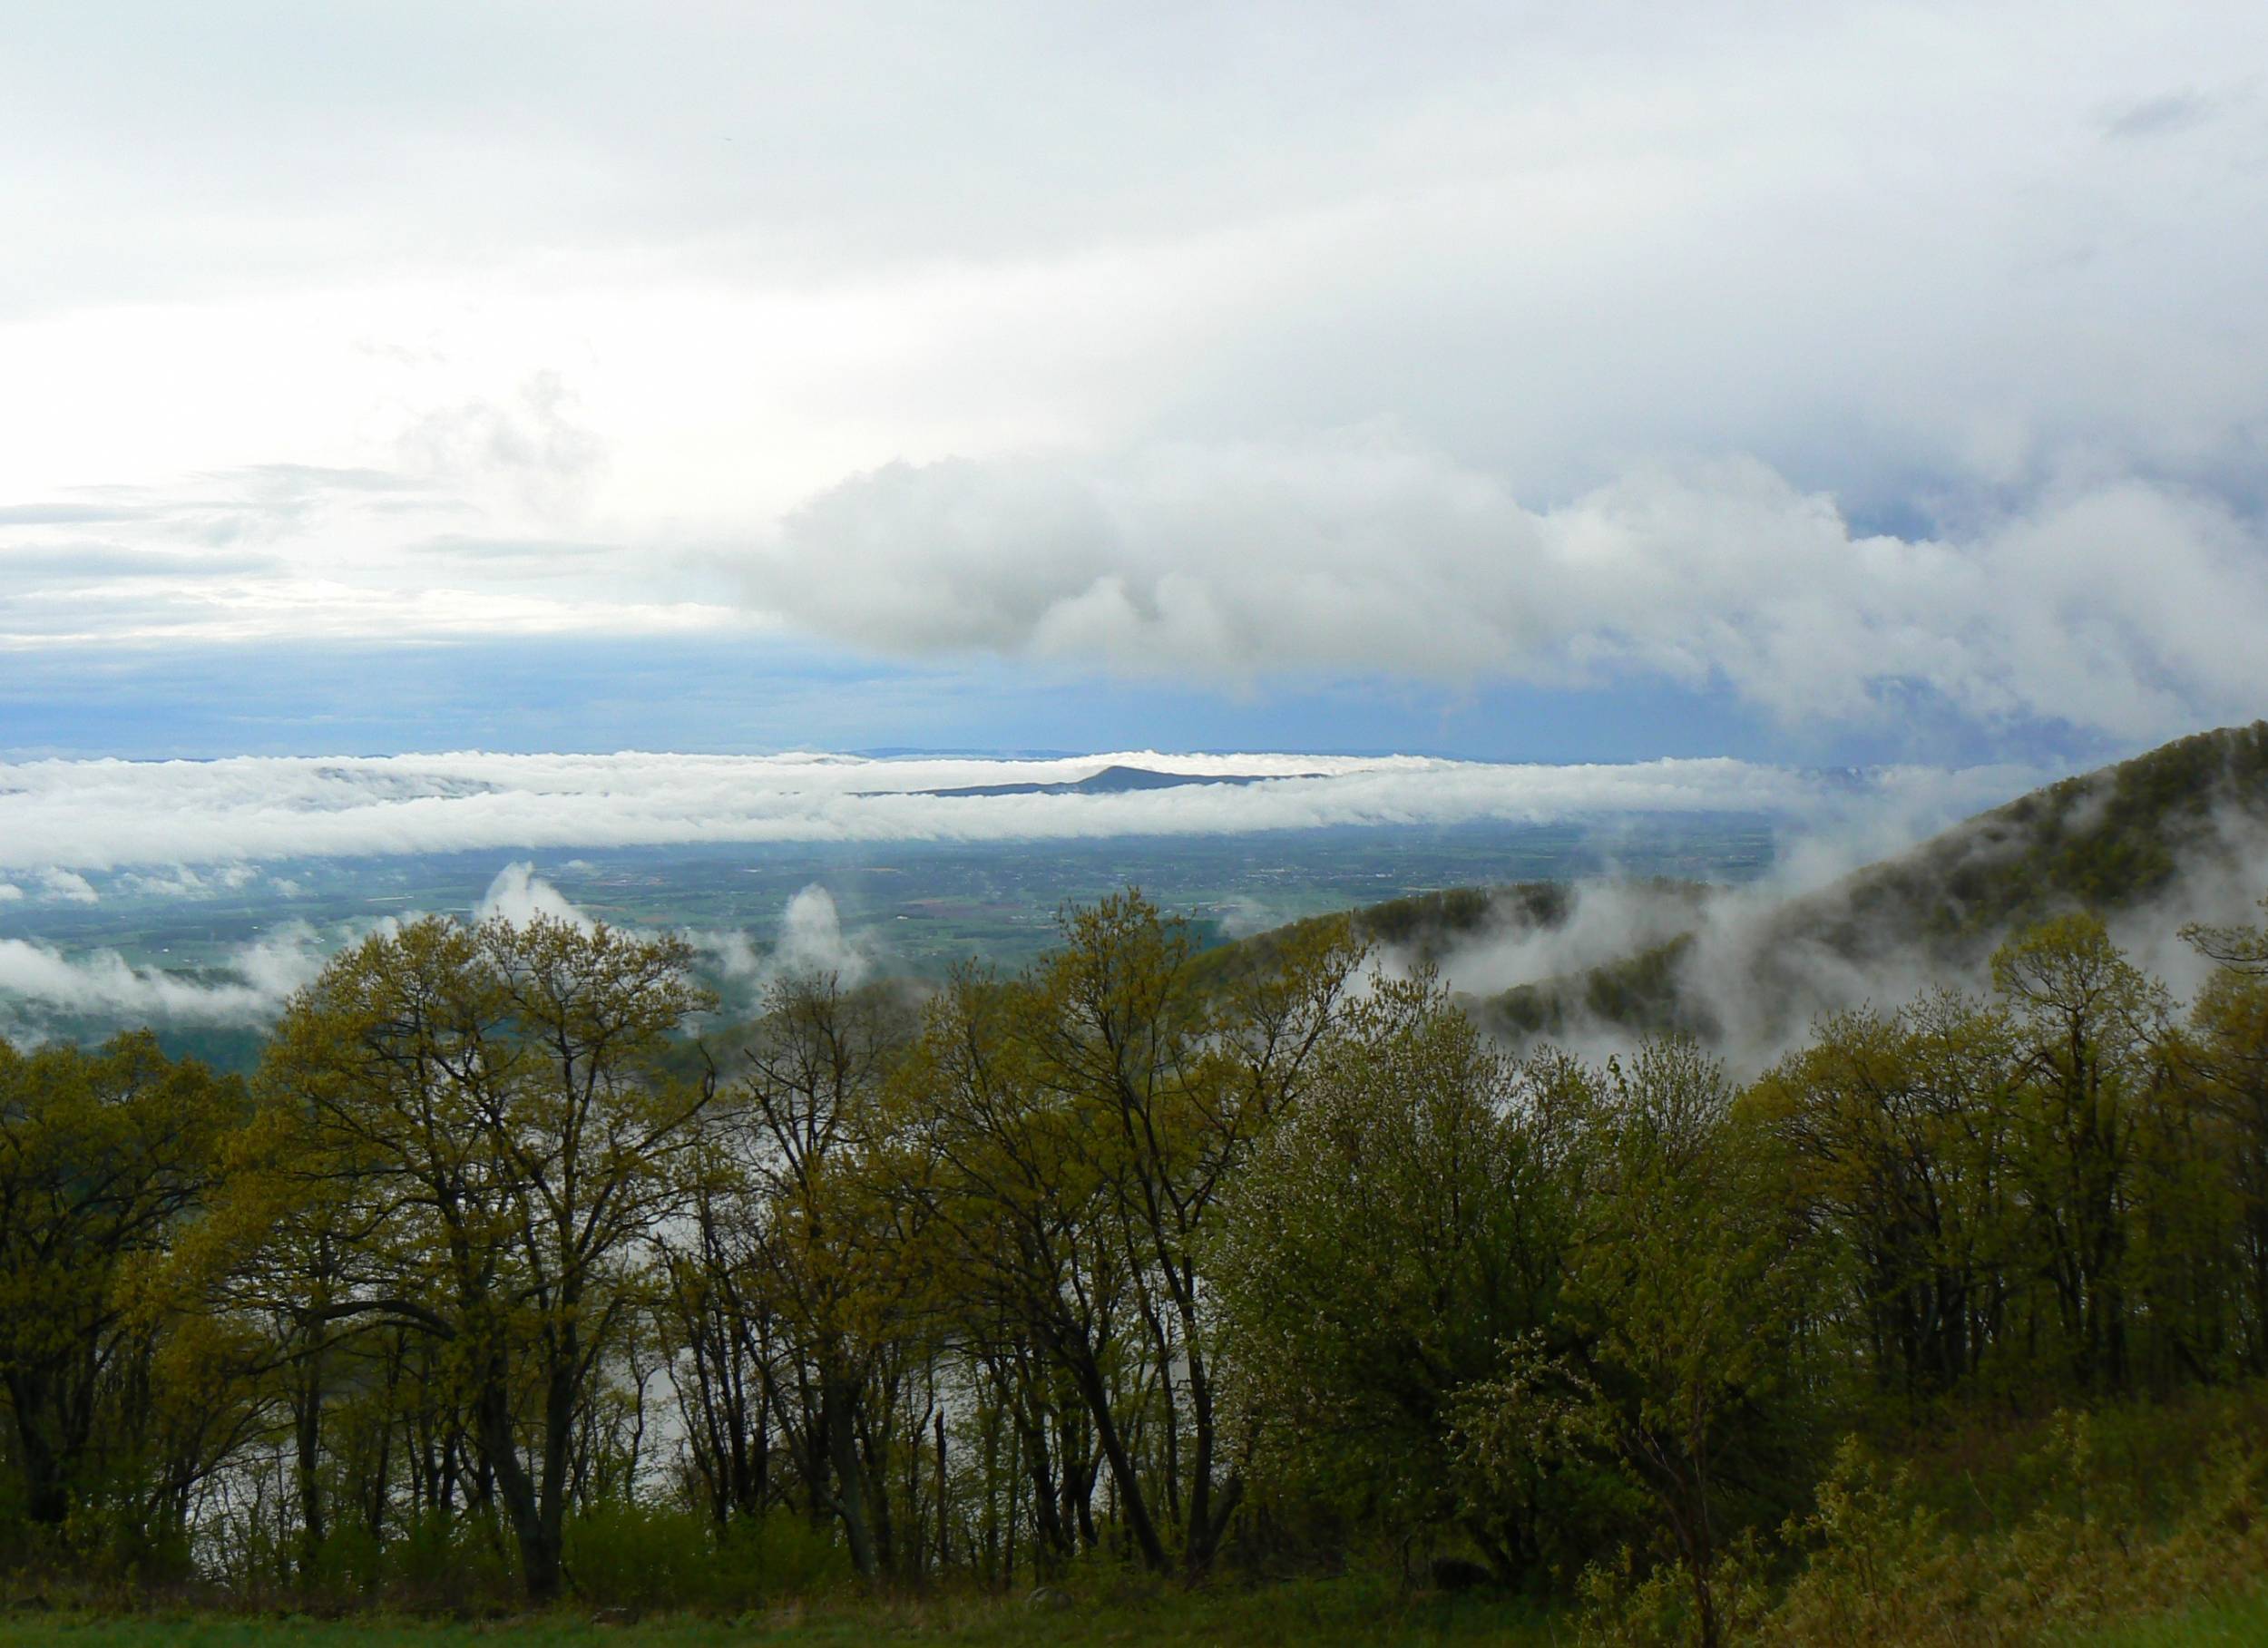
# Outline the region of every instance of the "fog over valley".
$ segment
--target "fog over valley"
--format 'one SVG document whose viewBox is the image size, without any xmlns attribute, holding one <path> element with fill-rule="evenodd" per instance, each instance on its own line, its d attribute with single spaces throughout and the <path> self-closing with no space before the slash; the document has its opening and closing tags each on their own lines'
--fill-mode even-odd
<svg viewBox="0 0 2268 1648">
<path fill-rule="evenodd" d="M 80 1023 L 259 1024 L 342 942 L 420 911 L 610 921 L 686 931 L 728 988 L 757 990 L 788 960 L 823 956 L 850 976 L 873 969 L 936 976 L 958 942 L 1005 961 L 1031 953 L 1061 902 L 1133 879 L 1224 938 L 1424 888 L 1523 876 L 1674 874 L 1714 882 L 1774 874 L 1810 881 L 2020 789 L 2035 775 L 2015 767 L 1805 772 L 1719 759 L 1548 768 L 1429 758 L 1132 752 L 1081 756 L 424 756 L 149 763 L 43 761 L 0 767 L 0 986 L 20 1032 L 62 1015 Z M 838 901 L 860 939 L 844 940 Z"/>
</svg>

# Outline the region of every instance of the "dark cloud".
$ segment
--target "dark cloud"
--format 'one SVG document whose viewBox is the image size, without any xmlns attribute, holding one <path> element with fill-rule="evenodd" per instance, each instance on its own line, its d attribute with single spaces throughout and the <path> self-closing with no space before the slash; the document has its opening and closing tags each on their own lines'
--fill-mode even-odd
<svg viewBox="0 0 2268 1648">
<path fill-rule="evenodd" d="M 2117 141 L 2159 137 L 2187 130 L 2203 122 L 2212 112 L 2212 101 L 2195 92 L 2176 90 L 2128 103 L 2108 114 L 2102 124 L 2105 136 Z"/>
</svg>

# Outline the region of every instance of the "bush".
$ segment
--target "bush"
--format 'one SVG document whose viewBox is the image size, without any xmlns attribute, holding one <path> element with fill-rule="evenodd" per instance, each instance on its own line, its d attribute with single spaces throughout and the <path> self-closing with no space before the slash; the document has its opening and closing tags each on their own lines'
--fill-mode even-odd
<svg viewBox="0 0 2268 1648">
<path fill-rule="evenodd" d="M 613 1501 L 589 1507 L 571 1522 L 566 1532 L 566 1569 L 577 1597 L 599 1606 L 643 1611 L 663 1607 L 731 1612 L 785 1596 L 810 1597 L 840 1588 L 852 1577 L 847 1555 L 829 1534 L 790 1514 L 776 1512 L 757 1519 L 736 1522 L 720 1536 L 708 1517 L 695 1511 L 631 1501 Z"/>
</svg>

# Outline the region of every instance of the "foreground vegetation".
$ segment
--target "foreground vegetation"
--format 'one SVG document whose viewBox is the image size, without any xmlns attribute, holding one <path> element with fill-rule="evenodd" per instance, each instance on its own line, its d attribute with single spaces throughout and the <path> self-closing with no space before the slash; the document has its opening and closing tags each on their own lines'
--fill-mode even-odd
<svg viewBox="0 0 2268 1648">
<path fill-rule="evenodd" d="M 1186 931 L 1133 893 L 1066 914 L 1061 950 L 1019 976 L 965 971 L 924 1003 L 818 977 L 781 979 L 756 1024 L 716 1026 L 677 941 L 541 920 L 523 927 L 432 920 L 372 935 L 294 1002 L 251 1083 L 165 1060 L 149 1039 L 0 1054 L 0 1642 L 98 1610 L 192 1612 L 81 1625 L 85 1641 L 419 1640 L 396 1616 L 485 1620 L 535 1610 L 534 1642 L 592 1617 L 676 1616 L 641 1633 L 957 1640 L 2069 1642 L 2216 1596 L 2243 1621 L 2268 1539 L 2268 932 L 2197 931 L 2212 980 L 2182 1009 L 2085 915 L 2052 919 L 2001 949 L 1987 999 L 1948 993 L 1823 1021 L 1808 1044 L 1743 1089 L 1690 1039 L 1659 1039 L 1604 1065 L 1491 1046 L 1433 980 L 1378 980 L 1344 923 L 1201 965 Z M 249 1616 L 344 1611 L 368 1623 L 302 1626 Z"/>
</svg>

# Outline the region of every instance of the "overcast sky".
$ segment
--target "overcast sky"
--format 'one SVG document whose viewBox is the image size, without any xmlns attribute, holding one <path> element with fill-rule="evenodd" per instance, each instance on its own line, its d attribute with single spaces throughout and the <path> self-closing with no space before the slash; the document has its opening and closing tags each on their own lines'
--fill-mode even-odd
<svg viewBox="0 0 2268 1648">
<path fill-rule="evenodd" d="M 1419 749 L 1482 756 L 1960 760 L 2115 752 L 2268 709 L 2268 13 L 2253 5 L 1005 5 L 15 4 L 0 88 L 0 754 L 364 753 L 420 748 L 1223 747 Z"/>
</svg>

